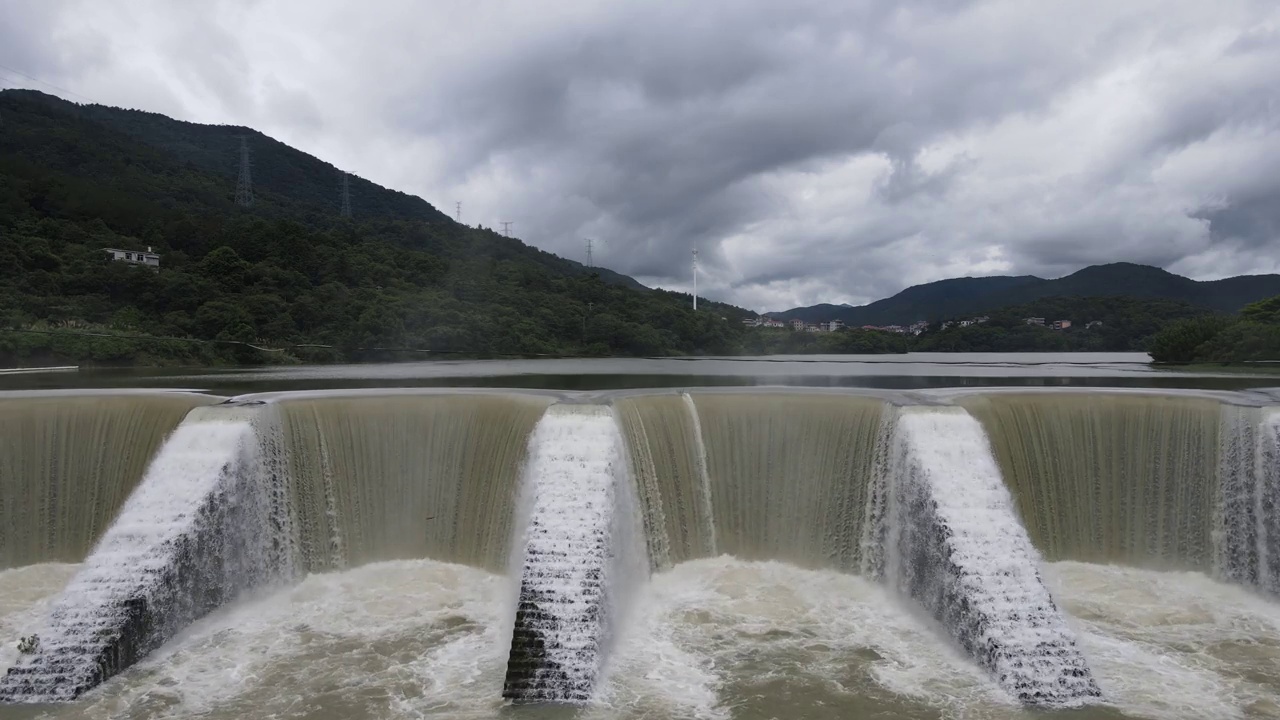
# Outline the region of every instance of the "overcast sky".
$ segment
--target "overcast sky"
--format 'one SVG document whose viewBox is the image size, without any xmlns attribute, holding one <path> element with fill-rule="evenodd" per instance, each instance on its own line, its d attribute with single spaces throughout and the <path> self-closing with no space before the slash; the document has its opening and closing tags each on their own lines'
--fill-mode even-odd
<svg viewBox="0 0 1280 720">
<path fill-rule="evenodd" d="M 1001 2 L 862 0 L 728 0 L 605 2 L 462 0 L 207 0 L 195 1 L 3 0 L 0 4 L 0 86 L 53 90 L 18 72 L 107 104 L 146 109 L 193 121 L 248 125 L 380 184 L 420 195 L 445 211 L 461 200 L 464 222 L 492 227 L 511 219 L 514 234 L 543 249 L 583 261 L 585 237 L 597 238 L 596 262 L 656 286 L 688 290 L 691 248 L 701 251 L 700 294 L 764 311 L 822 302 L 861 304 L 922 282 L 963 275 L 1028 274 L 1056 277 L 1093 263 L 1123 260 L 1157 265 L 1199 279 L 1280 271 L 1280 5 L 1273 0 L 1012 0 Z"/>
</svg>

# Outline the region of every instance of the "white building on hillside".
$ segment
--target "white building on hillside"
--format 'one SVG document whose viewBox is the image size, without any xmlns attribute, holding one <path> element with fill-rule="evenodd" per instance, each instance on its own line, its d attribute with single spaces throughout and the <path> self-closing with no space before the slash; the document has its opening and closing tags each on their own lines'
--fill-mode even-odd
<svg viewBox="0 0 1280 720">
<path fill-rule="evenodd" d="M 146 252 L 111 248 L 103 248 L 104 252 L 112 253 L 113 260 L 152 267 L 159 268 L 160 264 L 160 255 L 151 251 L 151 247 L 148 247 Z"/>
</svg>

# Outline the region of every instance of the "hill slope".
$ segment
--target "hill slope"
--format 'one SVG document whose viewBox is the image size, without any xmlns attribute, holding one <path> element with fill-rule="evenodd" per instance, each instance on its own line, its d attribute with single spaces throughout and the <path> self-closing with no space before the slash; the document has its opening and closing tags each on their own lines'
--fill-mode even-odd
<svg viewBox="0 0 1280 720">
<path fill-rule="evenodd" d="M 264 358 L 235 355 L 227 346 L 116 340 L 92 341 L 13 331 L 88 327 L 111 335 L 130 334 L 275 345 L 324 344 L 337 348 L 315 359 L 386 357 L 381 348 L 415 348 L 479 354 L 514 353 L 664 354 L 733 352 L 738 346 L 740 308 L 708 303 L 707 312 L 692 313 L 686 295 L 645 289 L 629 277 L 585 267 L 488 230 L 460 225 L 424 201 L 353 177 L 354 220 L 338 217 L 340 175 L 334 167 L 250 130 L 183 123 L 149 113 L 73 104 L 32 91 L 5 91 L 0 93 L 0 324 L 0 362 L 63 358 L 107 362 L 175 362 L 256 361 Z M 249 136 L 254 158 L 255 204 L 247 210 L 232 203 L 240 136 Z M 110 261 L 103 247 L 137 250 L 150 246 L 163 256 L 159 272 Z"/>
<path fill-rule="evenodd" d="M 1029 303 L 1043 298 L 1123 296 L 1172 300 L 1215 311 L 1233 313 L 1247 304 L 1280 294 L 1280 275 L 1241 276 L 1215 281 L 1195 281 L 1157 268 L 1129 263 L 1114 263 L 1088 267 L 1062 278 L 1048 280 L 1032 276 L 1003 276 L 949 279 L 911 287 L 891 297 L 858 307 L 819 305 L 770 314 L 783 319 L 799 318 L 810 322 L 839 319 L 852 326 L 912 323 L 919 320 L 931 321 L 987 312 L 1004 307 Z"/>
</svg>

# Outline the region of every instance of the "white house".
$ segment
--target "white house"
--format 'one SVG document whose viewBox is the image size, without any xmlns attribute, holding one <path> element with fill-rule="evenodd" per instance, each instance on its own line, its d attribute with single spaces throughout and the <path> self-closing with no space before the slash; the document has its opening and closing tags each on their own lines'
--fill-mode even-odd
<svg viewBox="0 0 1280 720">
<path fill-rule="evenodd" d="M 132 264 L 144 265 L 155 268 L 160 267 L 160 255 L 153 252 L 149 245 L 146 252 L 111 248 L 103 248 L 104 252 L 111 253 L 114 261 L 120 261 Z"/>
</svg>

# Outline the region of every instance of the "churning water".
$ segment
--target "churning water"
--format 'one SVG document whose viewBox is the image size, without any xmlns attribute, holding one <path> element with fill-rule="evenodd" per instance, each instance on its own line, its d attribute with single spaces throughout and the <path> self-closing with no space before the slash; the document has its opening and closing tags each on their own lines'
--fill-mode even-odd
<svg viewBox="0 0 1280 720">
<path fill-rule="evenodd" d="M 222 403 L 196 395 L 0 398 L 6 455 L 0 471 L 0 702 L 0 718 L 393 718 L 1037 718 L 1280 718 L 1280 422 L 1271 395 L 999 392 L 923 395 L 745 391 L 585 394 L 384 391 L 375 393 L 285 394 Z"/>
<path fill-rule="evenodd" d="M 1015 705 L 972 662 L 945 642 L 926 619 L 908 610 L 883 586 L 857 576 L 721 557 L 690 562 L 654 576 L 592 704 L 585 708 L 504 706 L 501 695 L 508 653 L 500 632 L 510 580 L 500 575 L 469 567 L 423 560 L 382 562 L 338 573 L 314 574 L 295 587 L 212 614 L 154 655 L 79 703 L 41 711 L 20 706 L 0 707 L 0 716 L 66 718 L 224 718 L 263 717 L 347 720 L 358 718 L 852 718 L 1033 718 L 1041 714 Z M 1267 718 L 1280 716 L 1280 611 L 1246 590 L 1194 574 L 1065 562 L 1046 565 L 1044 578 L 1070 614 L 1109 705 L 1047 714 L 1069 718 Z M 44 565 L 0 572 L 0 665 L 11 660 L 14 640 L 39 616 L 77 567 Z"/>
</svg>

